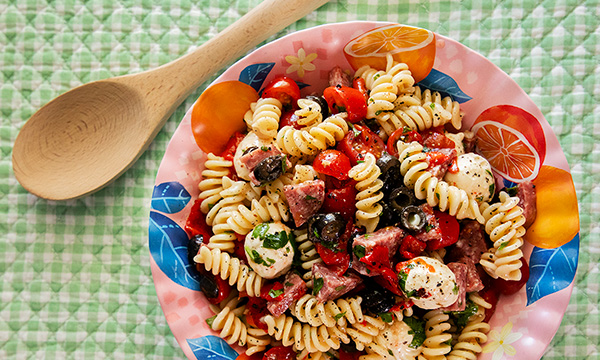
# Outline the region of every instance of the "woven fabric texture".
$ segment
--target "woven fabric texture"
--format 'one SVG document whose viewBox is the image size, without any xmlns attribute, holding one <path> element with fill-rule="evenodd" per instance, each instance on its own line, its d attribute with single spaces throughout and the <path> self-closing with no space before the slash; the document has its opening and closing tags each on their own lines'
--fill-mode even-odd
<svg viewBox="0 0 600 360">
<path fill-rule="evenodd" d="M 116 359 L 180 359 L 184 357 L 168 327 L 157 299 L 149 267 L 148 218 L 153 184 L 162 155 L 180 120 L 208 82 L 192 94 L 176 111 L 145 154 L 125 174 L 105 189 L 76 201 L 56 202 L 37 198 L 21 188 L 12 171 L 11 150 L 20 128 L 39 107 L 72 87 L 89 81 L 155 68 L 196 48 L 258 4 L 260 0 L 164 0 L 159 2 L 135 0 L 5 0 L 0 3 L 0 243 L 0 359 L 35 359 L 50 358 L 73 359 L 107 358 Z M 505 0 L 452 2 L 440 0 L 334 0 L 271 38 L 320 24 L 350 20 L 377 20 L 398 22 L 423 27 L 455 39 L 485 56 L 511 76 L 531 97 L 554 129 L 571 167 L 579 202 L 581 219 L 581 244 L 579 265 L 572 299 L 559 329 L 542 359 L 599 359 L 600 329 L 599 299 L 600 269 L 600 145 L 600 2 L 596 0 Z"/>
</svg>

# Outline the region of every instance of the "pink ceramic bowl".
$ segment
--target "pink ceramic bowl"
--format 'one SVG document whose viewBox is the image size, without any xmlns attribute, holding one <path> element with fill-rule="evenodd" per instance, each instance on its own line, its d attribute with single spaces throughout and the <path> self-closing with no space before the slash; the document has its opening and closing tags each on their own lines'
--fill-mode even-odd
<svg viewBox="0 0 600 360">
<path fill-rule="evenodd" d="M 198 194 L 198 184 L 206 155 L 195 142 L 191 127 L 191 108 L 184 117 L 169 144 L 157 174 L 150 217 L 149 240 L 152 273 L 160 303 L 172 332 L 189 359 L 203 359 L 210 355 L 214 359 L 235 359 L 244 349 L 230 347 L 207 326 L 205 319 L 212 316 L 206 299 L 199 289 L 198 279 L 188 263 L 186 246 L 188 237 L 183 228 L 191 207 Z M 519 126 L 512 128 L 523 139 L 537 138 L 532 147 L 537 153 L 537 161 L 532 178 L 539 180 L 538 190 L 549 192 L 560 191 L 573 199 L 575 194 L 566 159 L 553 132 L 541 112 L 522 89 L 506 74 L 482 56 L 453 40 L 436 34 L 436 52 L 433 70 L 423 83 L 451 95 L 461 103 L 461 108 L 465 112 L 463 129 L 470 129 L 485 110 L 505 105 L 519 113 L 526 113 L 529 120 L 521 135 Z M 546 244 L 535 237 L 531 240 L 545 249 L 525 242 L 524 250 L 531 272 L 527 285 L 514 295 L 501 297 L 495 313 L 490 322 L 492 328 L 488 342 L 479 358 L 498 360 L 504 358 L 527 360 L 540 359 L 559 326 L 571 295 L 578 257 L 579 237 L 576 231 L 565 233 L 555 244 Z M 335 65 L 351 69 L 343 53 L 344 44 L 368 30 L 388 24 L 377 22 L 346 22 L 320 26 L 293 33 L 259 48 L 233 65 L 215 81 L 240 80 L 253 86 L 258 90 L 276 75 L 286 74 L 302 84 L 304 93 L 320 91 L 326 86 L 328 71 Z M 537 220 L 551 222 L 552 211 L 538 200 L 538 207 L 542 207 Z M 488 117 L 479 120 L 503 121 L 494 117 L 494 111 L 487 111 Z M 500 182 L 511 183 L 496 172 Z M 578 217 L 576 210 L 569 216 Z"/>
</svg>

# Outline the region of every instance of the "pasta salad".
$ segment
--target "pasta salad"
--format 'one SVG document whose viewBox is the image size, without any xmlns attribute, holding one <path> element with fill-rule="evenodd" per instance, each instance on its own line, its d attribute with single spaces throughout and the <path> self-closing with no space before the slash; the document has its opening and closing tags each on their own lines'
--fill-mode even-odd
<svg viewBox="0 0 600 360">
<path fill-rule="evenodd" d="M 258 359 L 474 359 L 487 339 L 488 323 L 500 295 L 515 293 L 527 281 L 528 269 L 521 250 L 525 229 L 535 216 L 535 190 L 530 182 L 522 182 L 516 188 L 498 189 L 489 162 L 475 151 L 476 140 L 470 131 L 461 131 L 462 115 L 459 104 L 448 96 L 417 86 L 408 66 L 388 56 L 385 71 L 363 66 L 353 74 L 338 67 L 329 72 L 329 85 L 322 93 L 303 96 L 295 81 L 282 75 L 269 82 L 244 116 L 248 131 L 234 134 L 222 154 L 209 153 L 199 186 L 200 194 L 185 227 L 191 237 L 187 252 L 203 276 L 201 286 L 215 315 L 205 321 L 229 343 L 247 347 L 246 356 Z"/>
</svg>

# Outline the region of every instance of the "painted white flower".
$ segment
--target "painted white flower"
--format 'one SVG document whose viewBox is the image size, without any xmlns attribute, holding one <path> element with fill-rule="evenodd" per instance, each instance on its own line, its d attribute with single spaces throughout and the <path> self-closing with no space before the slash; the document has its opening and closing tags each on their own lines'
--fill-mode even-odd
<svg viewBox="0 0 600 360">
<path fill-rule="evenodd" d="M 498 360 L 502 359 L 505 354 L 512 357 L 516 354 L 516 349 L 511 344 L 520 339 L 524 335 L 521 333 L 511 333 L 512 328 L 513 326 L 512 322 L 509 322 L 503 326 L 500 333 L 495 330 L 491 330 L 488 338 L 493 340 L 486 345 L 485 345 L 481 352 L 486 353 L 493 352 L 492 360 Z"/>
<path fill-rule="evenodd" d="M 317 54 L 313 53 L 306 55 L 305 49 L 300 48 L 297 54 L 298 56 L 289 55 L 285 57 L 285 60 L 291 65 L 286 71 L 287 74 L 297 72 L 298 76 L 302 78 L 305 74 L 305 71 L 313 71 L 317 68 L 314 64 L 310 63 L 317 58 Z"/>
</svg>

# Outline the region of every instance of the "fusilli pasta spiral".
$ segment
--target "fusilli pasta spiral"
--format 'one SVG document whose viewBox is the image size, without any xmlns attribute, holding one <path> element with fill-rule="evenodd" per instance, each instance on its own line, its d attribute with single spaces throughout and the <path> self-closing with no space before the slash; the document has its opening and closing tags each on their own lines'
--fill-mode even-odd
<svg viewBox="0 0 600 360">
<path fill-rule="evenodd" d="M 279 122 L 282 109 L 282 105 L 280 101 L 274 98 L 260 98 L 257 102 L 251 104 L 251 109 L 245 114 L 244 119 L 248 126 L 259 138 L 267 140 L 273 139 L 276 137 L 279 126 Z"/>
<path fill-rule="evenodd" d="M 410 188 L 414 188 L 415 196 L 421 200 L 425 199 L 430 206 L 436 206 L 442 211 L 447 211 L 450 215 L 455 216 L 459 219 L 469 218 L 474 219 L 483 224 L 484 219 L 479 210 L 479 205 L 475 199 L 470 199 L 466 191 L 450 185 L 444 181 L 439 180 L 428 171 L 428 165 L 426 161 L 426 155 L 423 151 L 423 146 L 416 142 L 405 144 L 399 141 L 398 144 L 399 154 L 399 158 L 401 162 L 401 173 L 404 177 L 404 184 Z"/>
<path fill-rule="evenodd" d="M 212 272 L 212 274 L 220 276 L 224 280 L 228 280 L 229 285 L 233 286 L 235 284 L 238 291 L 246 291 L 249 296 L 259 296 L 263 282 L 263 278 L 258 275 L 246 265 L 242 263 L 238 258 L 233 257 L 229 254 L 217 249 L 210 250 L 205 246 L 201 246 L 200 250 L 194 258 L 195 262 L 203 265 L 206 270 Z"/>
<path fill-rule="evenodd" d="M 312 241 L 309 240 L 306 228 L 294 230 L 295 239 L 298 250 L 300 254 L 300 259 L 302 263 L 302 268 L 305 272 L 302 276 L 305 281 L 308 281 L 312 279 L 312 272 L 311 270 L 314 263 L 322 262 L 321 258 L 317 252 L 314 245 Z"/>
<path fill-rule="evenodd" d="M 306 129 L 297 130 L 291 126 L 285 126 L 278 131 L 276 141 L 279 148 L 285 153 L 298 158 L 315 155 L 316 153 L 334 145 L 343 138 L 348 131 L 348 126 L 345 117 L 345 113 L 339 113 L 329 117 L 317 125 Z"/>
<path fill-rule="evenodd" d="M 356 196 L 356 218 L 358 224 L 366 227 L 367 232 L 373 232 L 378 224 L 379 216 L 382 211 L 382 206 L 378 203 L 384 196 L 380 190 L 383 186 L 382 180 L 378 178 L 381 173 L 380 169 L 376 164 L 376 160 L 373 154 L 367 153 L 363 162 L 352 167 L 348 174 L 351 178 L 357 181 L 356 188 L 358 192 Z"/>
<path fill-rule="evenodd" d="M 325 326 L 332 327 L 337 325 L 345 327 L 347 323 L 354 324 L 358 322 L 362 322 L 364 318 L 361 307 L 362 297 L 344 299 L 330 300 L 320 304 L 314 295 L 306 294 L 292 304 L 290 308 L 292 314 L 301 322 L 310 324 L 312 326 L 320 326 L 324 324 Z"/>
<path fill-rule="evenodd" d="M 381 320 L 377 318 L 372 317 L 365 314 L 363 322 L 351 324 L 351 326 L 346 329 L 347 333 L 352 339 L 355 342 L 357 350 L 361 351 L 365 349 L 366 346 L 374 341 L 374 340 L 385 327 L 386 323 Z"/>
<path fill-rule="evenodd" d="M 205 164 L 205 169 L 201 172 L 202 178 L 198 186 L 200 191 L 199 195 L 199 199 L 202 200 L 201 211 L 205 214 L 207 214 L 210 206 L 214 205 L 222 199 L 221 193 L 223 189 L 223 177 L 228 176 L 233 165 L 231 161 L 226 160 L 222 157 L 209 153 Z"/>
<path fill-rule="evenodd" d="M 318 124 L 322 122 L 323 118 L 320 105 L 316 101 L 308 99 L 299 99 L 297 102 L 299 109 L 295 111 L 295 115 L 298 117 L 297 124 L 304 126 L 313 126 Z"/>
<path fill-rule="evenodd" d="M 518 206 L 519 197 L 510 197 L 505 191 L 499 193 L 500 201 L 492 205 L 485 203 L 481 206 L 482 215 L 485 219 L 485 229 L 494 245 L 493 248 L 483 255 L 481 263 L 488 274 L 495 278 L 499 277 L 503 279 L 516 281 L 521 279 L 521 273 L 520 269 L 522 265 L 520 260 L 523 256 L 521 249 L 523 242 L 522 238 L 525 233 L 525 229 L 523 226 L 525 219 L 522 208 Z M 489 265 L 490 253 L 492 256 L 494 266 Z"/>
<path fill-rule="evenodd" d="M 452 347 L 452 351 L 447 356 L 447 360 L 477 360 L 477 354 L 482 352 L 481 344 L 485 343 L 487 340 L 486 334 L 490 331 L 490 326 L 484 322 L 485 314 L 483 307 L 479 306 L 476 314 L 471 316 L 466 325 L 459 334 L 457 343 Z"/>
<path fill-rule="evenodd" d="M 452 327 L 448 321 L 450 317 L 441 310 L 438 309 L 427 312 L 424 316 L 424 320 L 426 321 L 425 330 L 426 339 L 423 343 L 422 352 L 419 356 L 419 360 L 432 360 L 445 359 L 444 355 L 451 351 L 451 347 L 447 342 L 452 339 L 451 334 L 447 331 Z"/>
</svg>

